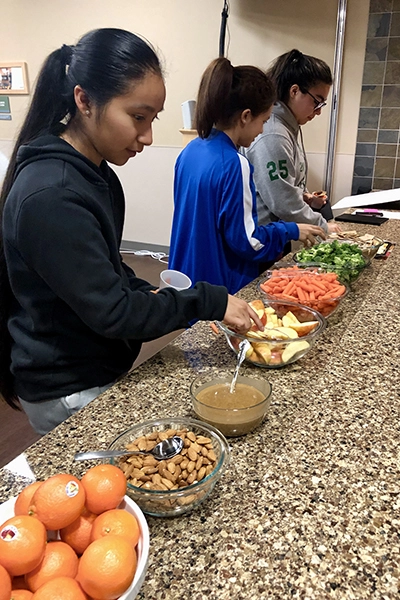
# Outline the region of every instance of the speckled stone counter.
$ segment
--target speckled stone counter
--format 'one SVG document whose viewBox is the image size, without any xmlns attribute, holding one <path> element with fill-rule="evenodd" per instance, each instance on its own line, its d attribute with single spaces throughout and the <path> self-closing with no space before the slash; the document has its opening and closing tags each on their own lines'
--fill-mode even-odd
<svg viewBox="0 0 400 600">
<path fill-rule="evenodd" d="M 393 599 L 399 597 L 400 557 L 400 373 L 400 245 L 387 261 L 374 260 L 357 281 L 314 348 L 299 362 L 280 370 L 263 370 L 250 365 L 242 370 L 268 378 L 273 387 L 273 402 L 262 426 L 243 438 L 230 439 L 232 464 L 207 501 L 192 513 L 173 519 L 148 518 L 151 538 L 150 560 L 146 579 L 138 598 L 148 600 L 171 599 L 210 600 L 284 598 L 321 599 Z M 24 454 L 36 477 L 42 479 L 63 469 L 81 476 L 83 467 L 72 462 L 73 453 L 87 449 L 106 448 L 113 438 L 133 423 L 156 417 L 191 415 L 189 386 L 199 369 L 216 367 L 233 372 L 235 358 L 222 335 L 215 337 L 207 323 L 199 323 L 73 417 L 28 449 Z M 29 480 L 6 467 L 1 470 L 0 501 L 16 494 Z M 391 221 L 378 228 L 345 224 L 346 229 L 356 229 L 399 242 L 400 221 Z M 255 298 L 255 281 L 238 294 L 248 300 Z"/>
</svg>

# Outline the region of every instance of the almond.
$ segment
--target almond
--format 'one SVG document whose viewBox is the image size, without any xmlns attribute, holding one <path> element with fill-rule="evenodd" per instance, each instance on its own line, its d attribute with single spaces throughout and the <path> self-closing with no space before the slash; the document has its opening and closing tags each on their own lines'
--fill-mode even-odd
<svg viewBox="0 0 400 600">
<path fill-rule="evenodd" d="M 194 447 L 190 447 L 188 450 L 188 455 L 190 460 L 194 462 L 196 462 L 198 458 L 198 454 L 197 453 L 193 448 Z"/>
<path fill-rule="evenodd" d="M 189 474 L 192 473 L 195 468 L 195 463 L 194 461 L 190 461 L 187 466 L 187 470 Z"/>
<path fill-rule="evenodd" d="M 198 471 L 197 473 L 197 477 L 198 481 L 202 480 L 206 474 L 206 467 L 202 466 Z"/>
<path fill-rule="evenodd" d="M 166 478 L 162 478 L 161 481 L 163 485 L 170 489 L 173 487 L 174 483 L 168 479 Z"/>
<path fill-rule="evenodd" d="M 211 439 L 207 437 L 203 436 L 198 436 L 196 440 L 197 444 L 203 445 L 211 443 Z"/>
<path fill-rule="evenodd" d="M 173 462 L 169 462 L 167 465 L 167 467 L 168 471 L 172 474 L 174 474 L 176 470 L 176 466 Z"/>
<path fill-rule="evenodd" d="M 190 486 L 196 480 L 197 476 L 197 471 L 195 470 L 193 470 L 189 475 L 187 479 L 187 482 Z"/>
</svg>

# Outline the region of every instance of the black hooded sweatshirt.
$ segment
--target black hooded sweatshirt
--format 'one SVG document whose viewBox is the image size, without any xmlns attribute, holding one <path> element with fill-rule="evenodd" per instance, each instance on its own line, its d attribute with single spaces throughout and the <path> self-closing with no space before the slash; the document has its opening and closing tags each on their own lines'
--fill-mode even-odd
<svg viewBox="0 0 400 600">
<path fill-rule="evenodd" d="M 3 219 L 3 234 L 7 267 L 14 297 L 9 322 L 9 330 L 13 339 L 12 354 L 12 367 L 17 395 L 30 402 L 56 398 L 96 386 L 106 385 L 128 371 L 140 351 L 141 343 L 187 326 L 191 320 L 223 319 L 227 303 L 227 289 L 201 282 L 191 289 L 180 292 L 167 288 L 153 294 L 154 286 L 141 279 L 122 261 L 119 249 L 122 235 L 125 207 L 123 190 L 117 177 L 104 160 L 99 168 L 61 139 L 52 135 L 42 137 L 19 149 L 15 180 L 5 205 Z"/>
</svg>

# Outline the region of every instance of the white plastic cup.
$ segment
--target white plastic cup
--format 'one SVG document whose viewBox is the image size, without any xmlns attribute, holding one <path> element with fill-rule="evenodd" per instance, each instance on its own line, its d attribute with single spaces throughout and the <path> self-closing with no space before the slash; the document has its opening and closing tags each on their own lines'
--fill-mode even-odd
<svg viewBox="0 0 400 600">
<path fill-rule="evenodd" d="M 190 278 L 183 273 L 175 270 L 165 270 L 160 273 L 160 283 L 159 287 L 160 289 L 168 287 L 171 287 L 179 291 L 187 289 L 192 286 L 192 282 Z"/>
<path fill-rule="evenodd" d="M 188 100 L 181 104 L 182 110 L 183 125 L 184 129 L 193 129 L 194 123 L 194 117 L 196 105 L 196 101 L 192 100 Z"/>
</svg>

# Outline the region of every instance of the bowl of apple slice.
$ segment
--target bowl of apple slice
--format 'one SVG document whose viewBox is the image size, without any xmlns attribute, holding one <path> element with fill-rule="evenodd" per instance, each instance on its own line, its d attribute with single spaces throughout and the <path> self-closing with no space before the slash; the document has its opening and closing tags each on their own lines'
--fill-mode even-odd
<svg viewBox="0 0 400 600">
<path fill-rule="evenodd" d="M 256 299 L 248 303 L 256 312 L 264 326 L 264 331 L 260 331 L 254 323 L 246 334 L 242 335 L 234 331 L 221 322 L 217 322 L 217 326 L 224 333 L 230 348 L 237 354 L 239 349 L 239 343 L 246 338 L 250 343 L 245 359 L 248 363 L 265 368 L 280 368 L 296 362 L 305 356 L 315 344 L 323 332 L 326 326 L 326 320 L 318 311 L 300 304 L 285 301 Z"/>
</svg>

